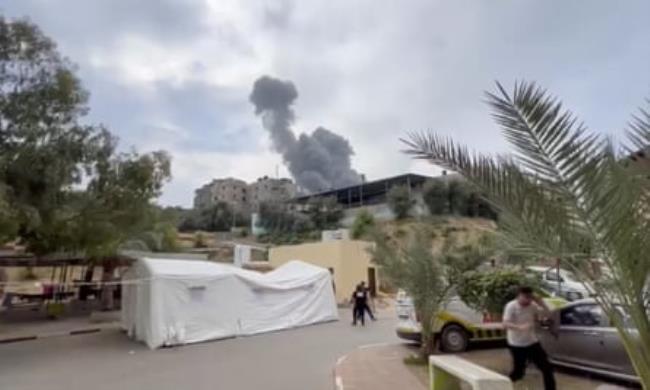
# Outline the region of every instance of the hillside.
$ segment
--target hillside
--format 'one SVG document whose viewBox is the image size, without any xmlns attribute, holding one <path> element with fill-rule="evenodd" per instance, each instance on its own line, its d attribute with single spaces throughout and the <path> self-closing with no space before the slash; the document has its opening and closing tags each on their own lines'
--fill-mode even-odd
<svg viewBox="0 0 650 390">
<path fill-rule="evenodd" d="M 491 220 L 480 218 L 475 218 L 448 216 L 446 217 L 431 217 L 421 220 L 409 219 L 401 221 L 392 221 L 380 222 L 379 225 L 384 232 L 393 240 L 398 241 L 402 241 L 406 239 L 416 232 L 428 232 L 431 236 L 433 250 L 439 250 L 441 246 L 447 239 L 454 239 L 458 245 L 471 244 L 476 244 L 483 235 L 493 233 L 496 229 L 496 223 Z"/>
</svg>

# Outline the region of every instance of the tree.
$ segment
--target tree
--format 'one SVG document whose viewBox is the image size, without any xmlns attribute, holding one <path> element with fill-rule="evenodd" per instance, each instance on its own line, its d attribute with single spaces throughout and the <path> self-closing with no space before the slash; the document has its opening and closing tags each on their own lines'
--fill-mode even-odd
<svg viewBox="0 0 650 390">
<path fill-rule="evenodd" d="M 214 206 L 201 210 L 201 218 L 203 222 L 202 230 L 213 231 L 229 231 L 234 225 L 236 218 L 236 213 L 228 203 L 224 202 L 217 202 Z"/>
<path fill-rule="evenodd" d="M 648 316 L 650 265 L 650 184 L 647 165 L 632 160 L 645 159 L 650 149 L 650 112 L 642 110 L 632 120 L 623 149 L 614 145 L 612 140 L 587 130 L 569 111 L 564 110 L 560 102 L 532 83 L 517 83 L 510 95 L 499 83 L 497 93 L 488 93 L 488 100 L 505 137 L 512 145 L 515 152 L 513 156 L 497 158 L 471 152 L 449 139 L 432 134 L 412 134 L 405 140 L 410 154 L 459 173 L 481 191 L 498 211 L 501 231 L 510 246 L 523 254 L 560 259 L 597 292 L 596 299 L 617 329 L 644 387 L 650 390 L 650 320 Z M 603 262 L 609 271 L 597 277 L 589 269 L 594 258 Z M 625 324 L 618 309 L 623 309 L 629 317 L 629 323 Z"/>
<path fill-rule="evenodd" d="M 520 270 L 509 268 L 493 268 L 485 270 L 465 272 L 460 278 L 457 289 L 459 297 L 472 309 L 489 314 L 493 317 L 499 317 L 501 314 L 505 305 L 516 296 L 517 288 L 522 285 L 537 286 L 536 280 L 528 276 Z"/>
<path fill-rule="evenodd" d="M 452 214 L 464 215 L 468 215 L 468 208 L 470 193 L 469 189 L 466 183 L 462 181 L 457 179 L 452 179 L 448 184 L 448 199 L 449 213 Z"/>
<path fill-rule="evenodd" d="M 306 213 L 308 216 L 315 229 L 320 230 L 333 229 L 338 228 L 338 225 L 344 214 L 342 206 L 337 201 L 335 197 L 328 197 L 324 198 L 316 197 L 310 199 L 307 205 Z"/>
<path fill-rule="evenodd" d="M 484 248 L 468 245 L 458 247 L 453 240 L 446 240 L 440 251 L 433 252 L 430 232 L 418 231 L 398 242 L 392 241 L 379 232 L 374 233 L 375 246 L 372 252 L 373 260 L 382 270 L 382 274 L 393 285 L 406 291 L 413 300 L 413 304 L 421 325 L 421 352 L 424 358 L 433 353 L 435 348 L 433 331 L 436 317 L 452 296 L 454 288 L 459 281 L 460 275 L 469 270 L 474 269 L 486 258 Z"/>
<path fill-rule="evenodd" d="M 22 20 L 8 21 L 0 16 L 0 186 L 1 192 L 0 213 L 8 209 L 15 224 L 15 233 L 31 252 L 39 256 L 55 252 L 73 252 L 86 254 L 89 258 L 104 262 L 105 275 L 110 273 L 118 248 L 131 238 L 152 226 L 152 200 L 159 196 L 163 184 L 170 177 L 170 160 L 164 151 L 141 155 L 134 153 L 117 154 L 116 149 L 117 141 L 106 128 L 86 124 L 81 120 L 88 110 L 87 105 L 88 94 L 75 74 L 73 65 L 59 55 L 53 42 L 31 23 Z M 4 230 L 0 222 L 0 232 Z"/>
<path fill-rule="evenodd" d="M 404 186 L 393 186 L 389 191 L 387 195 L 388 199 L 388 204 L 395 216 L 398 220 L 404 219 L 408 217 L 412 208 L 414 204 L 414 200 L 411 197 L 410 191 L 408 187 Z"/>
<path fill-rule="evenodd" d="M 423 199 L 431 215 L 441 215 L 446 213 L 449 209 L 449 192 L 447 183 L 444 180 L 436 178 L 427 181 L 424 186 L 423 191 Z"/>
<path fill-rule="evenodd" d="M 375 220 L 372 214 L 365 210 L 361 210 L 357 215 L 355 219 L 351 228 L 351 234 L 352 238 L 356 239 L 360 239 L 369 236 L 372 232 L 375 227 Z"/>
<path fill-rule="evenodd" d="M 299 213 L 289 210 L 285 204 L 273 202 L 268 202 L 260 204 L 260 225 L 269 233 L 290 233 L 297 234 L 306 232 L 313 229 L 313 226 L 308 217 Z"/>
</svg>

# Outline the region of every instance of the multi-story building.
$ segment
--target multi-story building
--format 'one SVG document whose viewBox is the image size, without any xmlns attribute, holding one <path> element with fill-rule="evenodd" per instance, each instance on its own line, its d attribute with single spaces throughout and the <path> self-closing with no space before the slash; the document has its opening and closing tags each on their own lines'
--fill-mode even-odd
<svg viewBox="0 0 650 390">
<path fill-rule="evenodd" d="M 289 179 L 284 178 L 276 179 L 265 176 L 260 178 L 255 182 L 251 183 L 248 187 L 249 198 L 249 202 L 253 210 L 257 209 L 261 203 L 270 202 L 282 202 L 287 201 L 295 197 L 297 190 L 296 185 Z"/>
<path fill-rule="evenodd" d="M 233 178 L 225 178 L 223 179 L 216 179 L 200 188 L 195 191 L 194 208 L 208 208 L 220 202 L 224 202 L 228 204 L 238 211 L 247 212 L 249 204 L 248 193 L 248 187 L 247 183 L 241 180 Z"/>
<path fill-rule="evenodd" d="M 271 178 L 265 176 L 252 183 L 248 184 L 241 180 L 232 178 L 216 179 L 196 190 L 194 200 L 194 208 L 207 208 L 212 206 L 219 202 L 224 202 L 228 204 L 238 211 L 246 213 L 252 211 L 257 210 L 260 204 L 266 202 L 283 202 L 292 199 L 296 194 L 297 189 L 294 183 L 289 179 L 283 178 L 279 179 Z"/>
</svg>

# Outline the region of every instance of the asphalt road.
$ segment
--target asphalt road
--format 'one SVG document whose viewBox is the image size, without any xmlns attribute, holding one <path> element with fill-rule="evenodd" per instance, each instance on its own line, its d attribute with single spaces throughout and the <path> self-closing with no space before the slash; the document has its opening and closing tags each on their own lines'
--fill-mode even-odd
<svg viewBox="0 0 650 390">
<path fill-rule="evenodd" d="M 395 342 L 393 317 L 387 314 L 375 322 L 368 323 L 365 328 L 351 326 L 348 321 L 349 313 L 344 310 L 340 321 L 256 336 L 224 340 L 151 351 L 141 344 L 131 341 L 122 333 L 116 330 L 93 334 L 54 338 L 0 345 L 0 390 L 116 390 L 177 390 L 181 389 L 206 390 L 333 390 L 332 368 L 338 357 L 361 345 L 385 342 Z"/>
</svg>

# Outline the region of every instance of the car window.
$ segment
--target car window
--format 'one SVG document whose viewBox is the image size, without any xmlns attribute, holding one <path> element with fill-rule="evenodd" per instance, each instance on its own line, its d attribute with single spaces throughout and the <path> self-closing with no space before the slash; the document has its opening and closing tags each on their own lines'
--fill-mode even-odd
<svg viewBox="0 0 650 390">
<path fill-rule="evenodd" d="M 603 326 L 607 326 L 607 321 L 600 307 L 594 304 L 587 304 L 583 305 L 572 306 L 561 311 L 561 320 L 560 318 L 561 325 L 574 326 L 592 326 L 596 327 Z"/>
<path fill-rule="evenodd" d="M 556 270 L 550 270 L 545 273 L 545 275 L 546 279 L 550 281 L 563 281 L 563 279 L 557 274 Z"/>
</svg>

